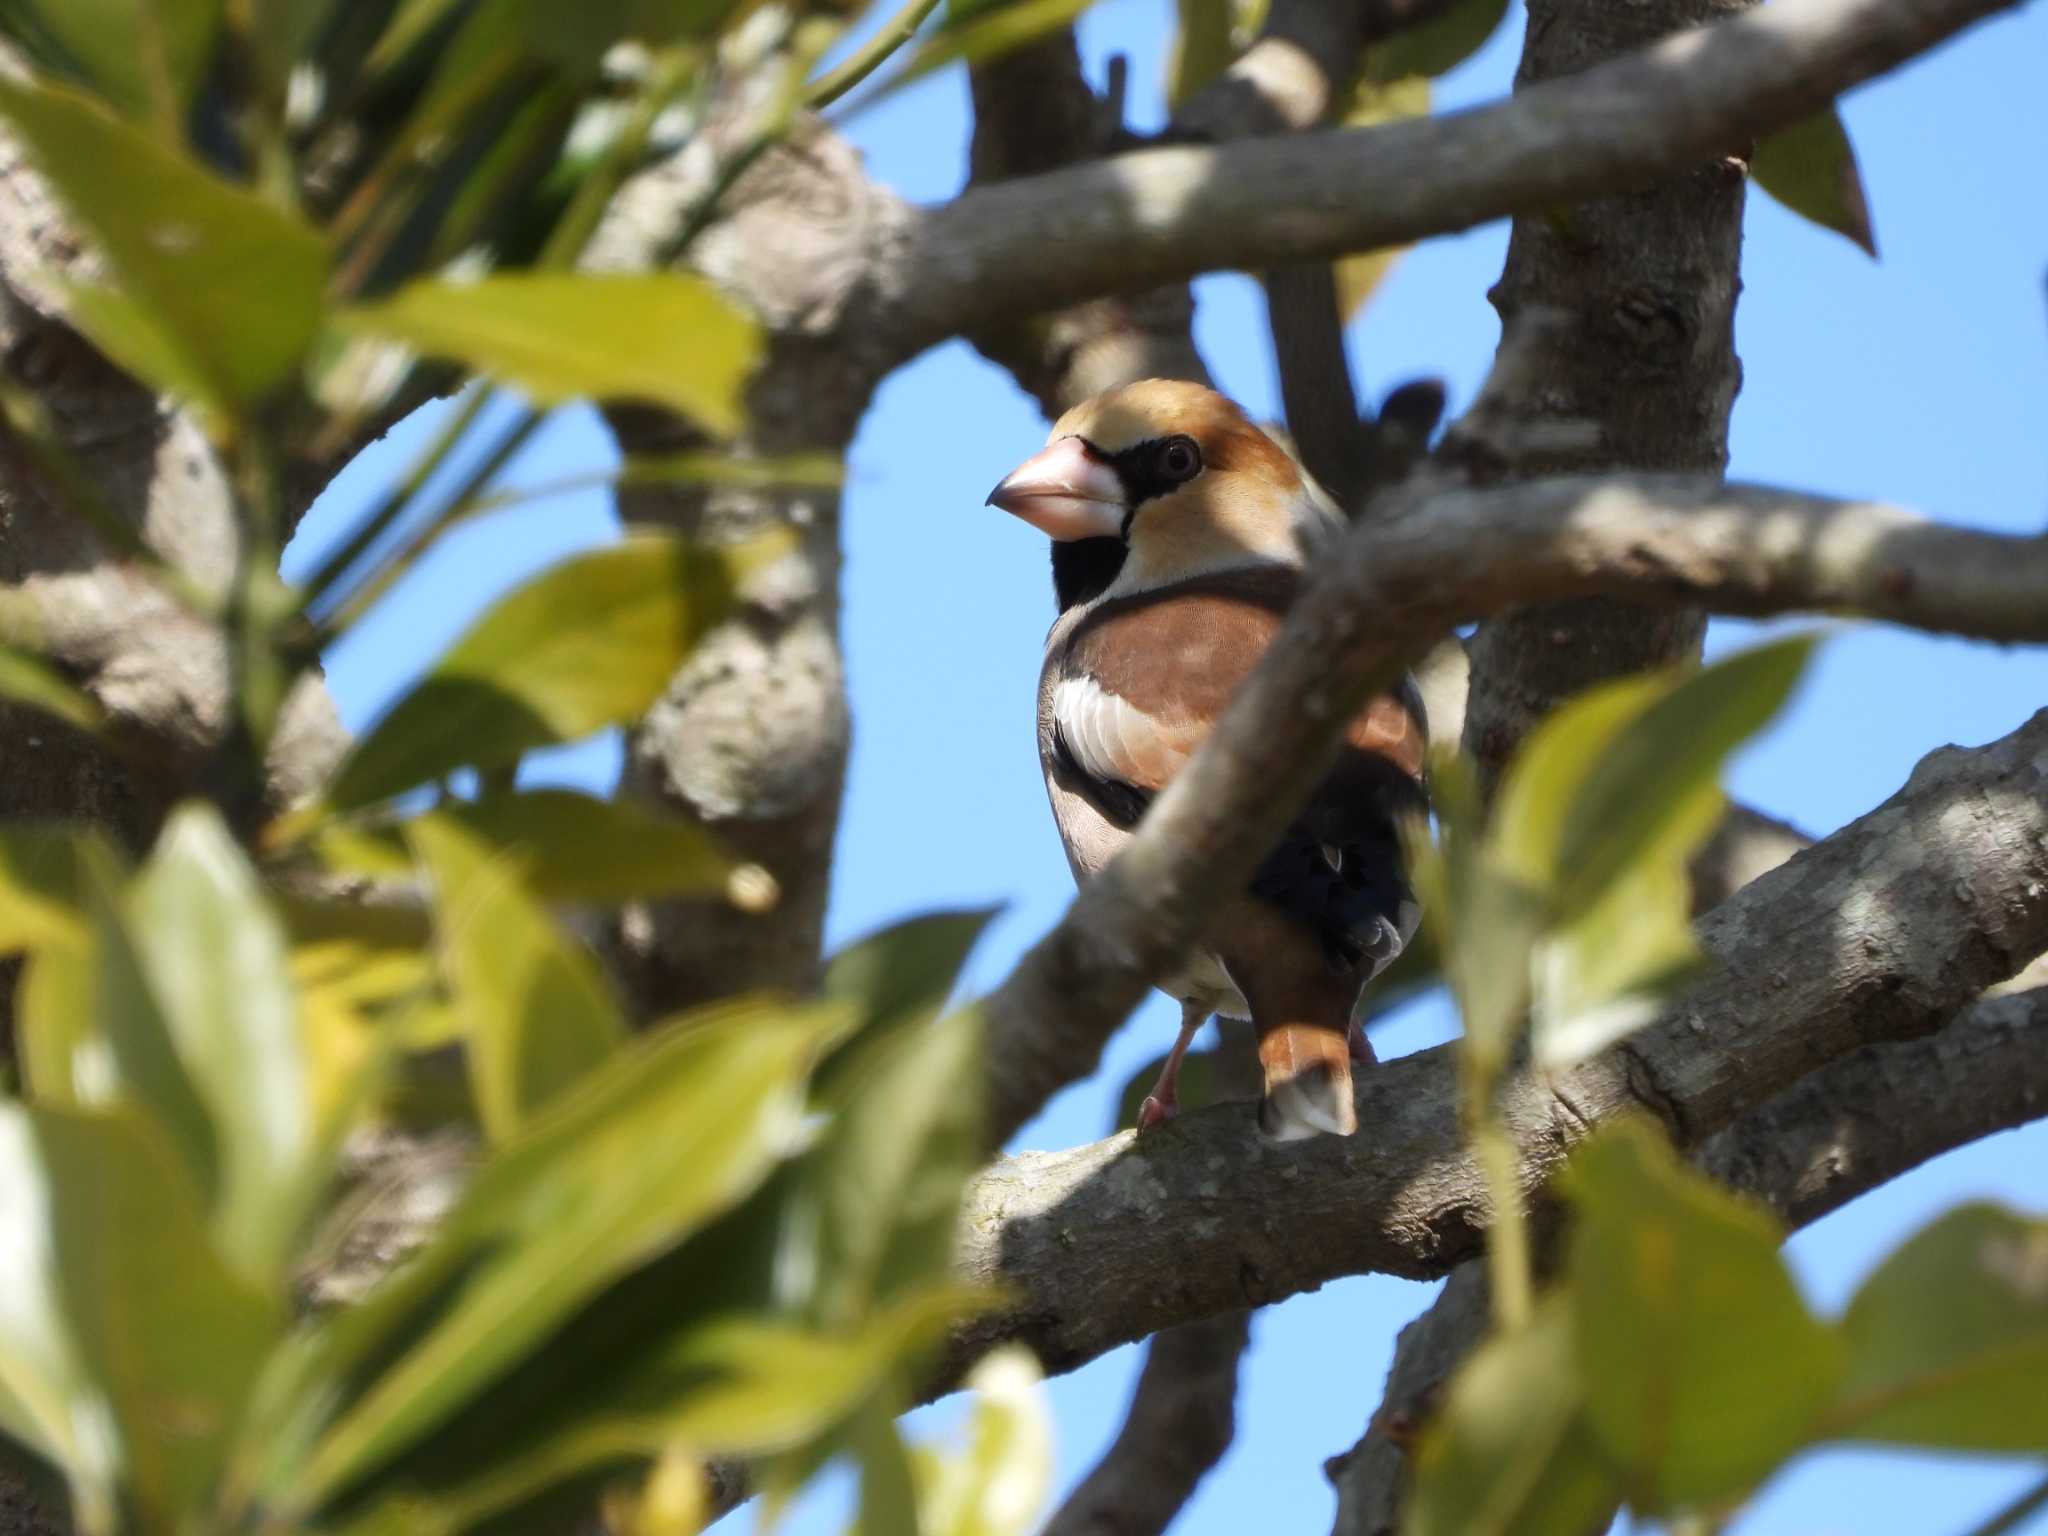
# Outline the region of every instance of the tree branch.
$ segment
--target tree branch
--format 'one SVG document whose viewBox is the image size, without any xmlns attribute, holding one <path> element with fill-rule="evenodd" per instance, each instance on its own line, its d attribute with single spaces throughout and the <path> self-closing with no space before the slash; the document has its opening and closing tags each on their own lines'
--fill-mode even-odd
<svg viewBox="0 0 2048 1536">
<path fill-rule="evenodd" d="M 1502 1097 L 1522 1155 L 1522 1186 L 1532 1195 L 1595 1124 L 1625 1110 L 1656 1114 L 1681 1147 L 1697 1146 L 1821 1068 L 1870 1043 L 1924 1035 L 2048 944 L 2048 710 L 1988 748 L 1934 752 L 1891 800 L 1747 887 L 1701 921 L 1698 932 L 1717 969 L 1651 1027 L 1569 1073 L 1521 1075 Z M 1484 1183 L 1459 1137 L 1452 1046 L 1385 1063 L 1357 1081 L 1360 1135 L 1276 1148 L 1262 1142 L 1243 1103 L 1196 1111 L 1138 1141 L 1129 1132 L 1069 1152 L 1020 1154 L 995 1163 L 972 1188 L 963 1222 L 963 1267 L 970 1279 L 1000 1281 L 1025 1301 L 963 1342 L 963 1359 L 1001 1337 L 1025 1339 L 1053 1371 L 1069 1369 L 1120 1343 L 1190 1319 L 1279 1299 L 1345 1274 L 1380 1271 L 1425 1279 L 1479 1250 L 1488 1207 Z M 1870 1168 L 1969 1129 L 1956 1119 L 1886 1110 L 1897 1139 L 1864 1141 Z M 1920 1094 L 1933 1082 L 1882 1072 L 1856 1089 Z M 2048 1059 L 2005 1063 L 2039 1091 Z M 1957 1052 L 1954 1071 L 1975 1071 L 1977 1057 Z M 1856 1159 L 1843 1159 L 1843 1182 L 1860 1181 Z M 1959 1096 L 1952 1115 L 1967 1121 L 1974 1101 Z M 1814 1202 L 1838 1197 L 1839 1181 L 1814 1191 Z"/>
<path fill-rule="evenodd" d="M 1923 1039 L 1870 1045 L 1815 1073 L 1706 1141 L 1695 1160 L 1704 1171 L 1772 1206 L 1796 1231 L 1942 1153 L 2048 1113 L 2048 988 L 1979 1000 L 1938 1033 Z M 1425 1421 L 1443 1383 L 1482 1335 L 1489 1321 L 1481 1265 L 1461 1264 L 1436 1302 L 1401 1332 L 1382 1408 L 1357 1445 L 1326 1464 L 1340 1498 L 1333 1536 L 1395 1536 L 1405 1489 L 1408 1437 Z"/>
<path fill-rule="evenodd" d="M 882 318 L 908 352 L 1007 315 L 1052 309 L 1099 293 L 1129 291 L 1209 270 L 1324 258 L 1414 240 L 1641 184 L 1736 149 L 2005 7 L 2012 0 L 1782 0 L 1766 8 L 1701 28 L 1566 79 L 1542 82 L 1491 108 L 1365 129 L 1252 140 L 1216 149 L 1165 148 L 970 191 L 911 220 L 903 259 L 889 278 L 895 313 Z"/>
<path fill-rule="evenodd" d="M 992 1028 L 990 1141 L 999 1146 L 1059 1088 L 1092 1072 L 1104 1041 L 1150 985 L 1196 943 L 1221 894 L 1238 888 L 1322 771 L 1337 733 L 1373 688 L 1453 626 L 1518 603 L 1599 593 L 1698 602 L 1718 612 L 1758 615 L 1805 609 L 1864 614 L 1928 630 L 2003 640 L 2048 639 L 2048 542 L 1947 528 L 1894 508 L 1672 477 L 1538 482 L 1494 491 L 1412 492 L 1402 511 L 1351 530 L 1201 750 L 1153 806 L 1126 851 L 1080 892 L 1062 921 L 987 999 Z"/>
</svg>

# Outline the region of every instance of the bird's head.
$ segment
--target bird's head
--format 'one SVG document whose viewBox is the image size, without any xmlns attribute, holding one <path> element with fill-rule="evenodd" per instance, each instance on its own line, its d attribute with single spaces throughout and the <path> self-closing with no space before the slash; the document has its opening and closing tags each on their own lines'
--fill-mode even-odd
<svg viewBox="0 0 2048 1536">
<path fill-rule="evenodd" d="M 1116 541 L 1115 562 L 1144 586 L 1247 563 L 1300 561 L 1303 524 L 1318 515 L 1318 497 L 1291 456 L 1231 401 L 1205 386 L 1174 380 L 1145 380 L 1098 396 L 1066 412 L 1053 427 L 1046 447 L 1003 479 L 987 501 L 1039 527 L 1061 545 L 1100 540 Z"/>
</svg>

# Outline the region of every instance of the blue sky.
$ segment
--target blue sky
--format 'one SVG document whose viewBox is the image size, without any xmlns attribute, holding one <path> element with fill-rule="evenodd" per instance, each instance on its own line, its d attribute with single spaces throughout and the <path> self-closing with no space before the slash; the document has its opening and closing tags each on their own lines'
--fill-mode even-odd
<svg viewBox="0 0 2048 1536">
<path fill-rule="evenodd" d="M 1746 371 L 1733 425 L 1733 476 L 1834 494 L 1885 497 L 1955 522 L 2024 533 L 2048 529 L 2048 201 L 2040 196 L 2040 157 L 2048 148 L 2048 7 L 1994 22 L 1844 102 L 1874 212 L 1881 262 L 1751 196 L 1737 340 Z M 832 943 L 930 906 L 999 902 L 1006 910 L 973 960 L 971 981 L 988 986 L 1059 915 L 1071 891 L 1035 766 L 1031 702 L 1051 596 L 1043 537 L 981 504 L 988 485 L 1042 441 L 1045 424 L 1006 376 L 957 342 L 930 352 L 886 383 L 854 442 L 845 515 L 845 632 L 856 735 L 829 922 Z M 1735 764 L 1733 792 L 1818 833 L 1878 804 L 1934 746 L 1992 740 L 2048 701 L 2048 655 L 1846 627 L 1835 636 L 1789 717 Z M 1193 1536 L 1249 1530 L 1324 1531 L 1334 1505 L 1320 1462 L 1351 1443 L 1376 1403 L 1395 1330 L 1430 1300 L 1433 1287 L 1365 1276 L 1262 1312 L 1243 1376 L 1238 1441 L 1174 1528 Z M 592 492 L 511 509 L 455 537 L 330 656 L 330 678 L 345 721 L 359 729 L 504 588 L 557 558 L 616 535 L 607 499 Z M 1734 1527 L 1743 1536 L 1880 1536 L 1963 1531 L 2040 1474 L 2018 1464 L 1868 1451 L 1810 1456 L 1780 1476 Z M 1348 337 L 1361 392 L 1374 398 L 1417 374 L 1445 377 L 1455 411 L 1472 396 L 1498 336 L 1484 290 L 1499 274 L 1507 230 L 1496 224 L 1410 252 Z M 2048 1124 L 1948 1156 L 1795 1237 L 1787 1251 L 1815 1304 L 1836 1308 L 1878 1257 L 1958 1198 L 1986 1195 L 2038 1210 L 2048 1201 Z M 965 177 L 967 93 L 957 74 L 928 81 L 848 125 L 875 176 L 917 200 L 948 197 Z M 1223 386 L 1261 415 L 1278 406 L 1258 292 L 1243 277 L 1217 276 L 1198 285 L 1197 335 Z M 1171 1039 L 1174 1012 L 1155 998 L 1117 1038 L 1100 1073 L 1059 1097 L 1016 1144 L 1070 1145 L 1107 1132 L 1122 1083 Z M 1079 1477 L 1114 1433 L 1141 1357 L 1127 1348 L 1051 1385 L 1062 1487 Z M 1156 122 L 1169 0 L 1105 0 L 1082 21 L 1083 50 L 1098 81 L 1111 53 L 1128 54 L 1140 127 Z M 417 417 L 351 467 L 309 518 L 286 563 L 295 572 L 401 468 L 425 431 Z M 513 468 L 513 480 L 535 483 L 609 464 L 611 449 L 589 412 L 562 412 Z M 1439 87 L 1440 104 L 1461 107 L 1505 92 L 1520 42 L 1520 7 L 1499 38 Z M 617 770 L 613 742 L 545 754 L 530 776 L 603 785 Z M 1422 1003 L 1376 1035 L 1382 1057 L 1443 1040 L 1452 1026 L 1441 1005 Z M 844 1478 L 828 1480 L 789 1523 L 798 1536 L 838 1530 L 846 1507 Z M 1717 622 L 1710 646 L 1740 644 L 1757 626 Z"/>
</svg>

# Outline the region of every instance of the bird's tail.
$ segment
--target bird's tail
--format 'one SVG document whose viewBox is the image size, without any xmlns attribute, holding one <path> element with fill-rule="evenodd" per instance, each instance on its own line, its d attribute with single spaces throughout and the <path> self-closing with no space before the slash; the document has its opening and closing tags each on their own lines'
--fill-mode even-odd
<svg viewBox="0 0 2048 1536">
<path fill-rule="evenodd" d="M 1293 1141 L 1324 1133 L 1350 1136 L 1356 1126 L 1347 1031 L 1316 1024 L 1289 1023 L 1266 1029 L 1259 1035 L 1257 1048 L 1264 1075 L 1264 1093 L 1259 1112 L 1259 1125 L 1266 1138 L 1279 1142 Z"/>
</svg>

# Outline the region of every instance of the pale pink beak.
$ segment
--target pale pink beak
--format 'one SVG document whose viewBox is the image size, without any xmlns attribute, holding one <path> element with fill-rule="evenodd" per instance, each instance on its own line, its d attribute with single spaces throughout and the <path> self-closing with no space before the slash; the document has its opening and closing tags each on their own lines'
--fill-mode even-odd
<svg viewBox="0 0 2048 1536">
<path fill-rule="evenodd" d="M 1080 436 L 1069 436 L 1059 439 L 1018 467 L 991 492 L 986 502 L 1024 519 L 1058 541 L 1121 536 L 1126 512 L 1124 487 L 1111 465 L 1098 458 Z"/>
</svg>

